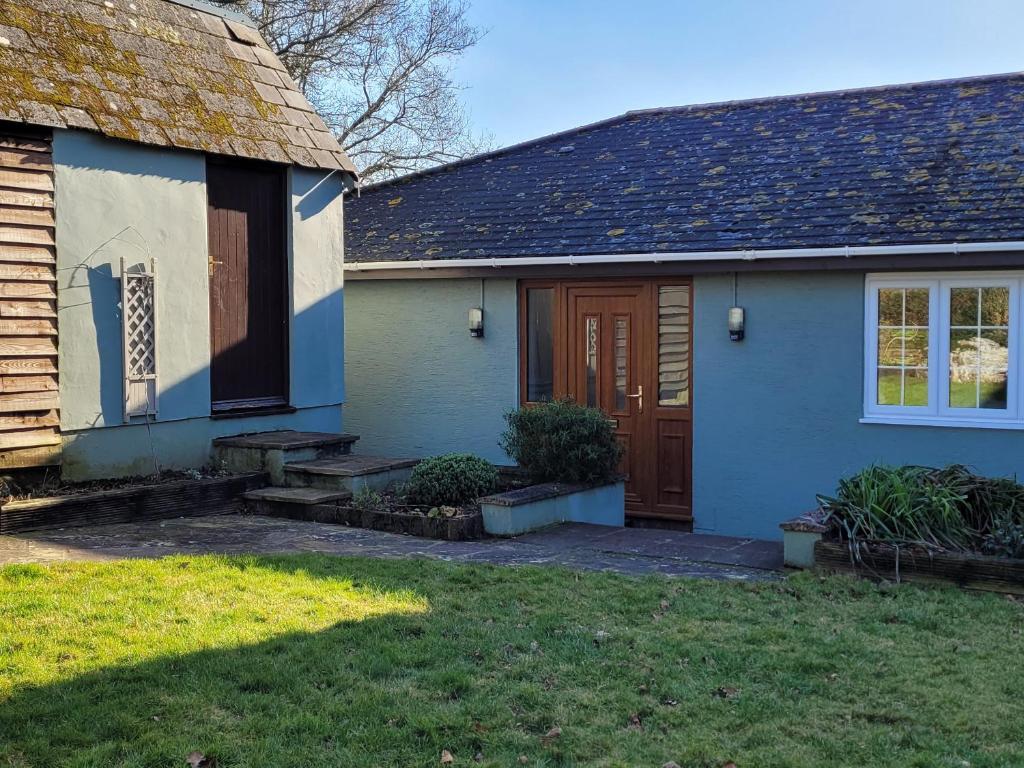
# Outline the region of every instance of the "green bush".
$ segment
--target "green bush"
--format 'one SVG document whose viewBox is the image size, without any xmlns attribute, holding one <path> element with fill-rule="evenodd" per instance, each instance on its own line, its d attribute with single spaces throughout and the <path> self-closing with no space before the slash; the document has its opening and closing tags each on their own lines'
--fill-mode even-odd
<svg viewBox="0 0 1024 768">
<path fill-rule="evenodd" d="M 622 453 L 622 449 L 607 418 L 599 409 L 586 407 L 567 400 L 557 400 L 512 411 L 505 415 L 507 429 L 501 436 L 500 445 L 527 473 L 533 482 L 595 483 L 610 480 L 616 473 Z"/>
<path fill-rule="evenodd" d="M 403 490 L 409 503 L 433 507 L 459 506 L 495 491 L 499 479 L 497 469 L 490 462 L 470 454 L 447 454 L 424 460 L 417 465 Z"/>
<path fill-rule="evenodd" d="M 872 466 L 849 478 L 840 481 L 836 497 L 819 496 L 818 501 L 832 530 L 854 547 L 861 542 L 882 542 L 899 546 L 919 546 L 931 549 L 962 551 L 979 551 L 983 549 L 1014 550 L 1015 527 L 1024 525 L 1024 487 L 1009 478 L 988 478 L 976 475 L 960 464 L 939 469 L 917 466 Z"/>
</svg>

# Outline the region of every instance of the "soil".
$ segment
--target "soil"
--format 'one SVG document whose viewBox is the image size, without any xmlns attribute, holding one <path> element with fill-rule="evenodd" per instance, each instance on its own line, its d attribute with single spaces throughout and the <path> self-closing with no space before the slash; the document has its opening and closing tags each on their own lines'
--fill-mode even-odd
<svg viewBox="0 0 1024 768">
<path fill-rule="evenodd" d="M 56 477 L 45 476 L 38 481 L 17 483 L 11 478 L 0 479 L 0 503 L 33 499 L 70 496 L 124 488 L 158 485 L 191 480 L 199 480 L 226 477 L 234 473 L 224 470 L 205 467 L 197 470 L 165 470 L 158 475 L 140 476 L 73 482 L 65 482 Z"/>
</svg>

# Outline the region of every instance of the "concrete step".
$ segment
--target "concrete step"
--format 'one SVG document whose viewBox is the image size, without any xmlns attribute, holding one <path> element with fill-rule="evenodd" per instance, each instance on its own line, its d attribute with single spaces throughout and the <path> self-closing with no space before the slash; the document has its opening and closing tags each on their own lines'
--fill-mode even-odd
<svg viewBox="0 0 1024 768">
<path fill-rule="evenodd" d="M 407 480 L 419 459 L 355 455 L 346 455 L 309 461 L 290 461 L 284 465 L 283 470 L 286 485 L 294 488 L 306 487 L 355 493 L 365 488 L 381 491 Z"/>
<path fill-rule="evenodd" d="M 213 442 L 213 452 L 215 460 L 222 462 L 225 467 L 235 472 L 267 471 L 275 485 L 284 485 L 283 464 L 292 461 L 305 461 L 336 457 L 350 454 L 352 445 L 359 439 L 357 435 L 317 432 L 303 432 L 290 430 L 244 434 L 217 438 Z"/>
<path fill-rule="evenodd" d="M 344 491 L 336 491 L 307 487 L 276 487 L 263 488 L 247 492 L 242 495 L 246 510 L 251 513 L 298 519 L 317 519 L 331 516 L 325 509 L 325 514 L 320 514 L 320 506 L 332 508 L 351 499 L 351 493 Z"/>
</svg>

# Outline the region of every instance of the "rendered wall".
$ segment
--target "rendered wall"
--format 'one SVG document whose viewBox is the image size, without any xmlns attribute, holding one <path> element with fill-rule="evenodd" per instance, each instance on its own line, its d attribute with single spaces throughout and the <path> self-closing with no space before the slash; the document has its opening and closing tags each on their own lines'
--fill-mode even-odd
<svg viewBox="0 0 1024 768">
<path fill-rule="evenodd" d="M 733 301 L 733 283 L 728 274 L 695 278 L 693 479 L 696 529 L 743 536 L 781 539 L 778 523 L 815 507 L 815 493 L 833 493 L 838 479 L 873 463 L 942 465 L 954 462 L 969 464 L 986 473 L 1024 476 L 1024 432 L 1004 430 L 859 424 L 862 415 L 864 348 L 864 274 L 849 272 L 796 272 L 788 273 L 746 273 L 739 276 L 738 303 L 747 309 L 746 338 L 737 344 L 728 340 L 726 314 Z"/>
<path fill-rule="evenodd" d="M 317 409 L 309 413 L 214 422 L 210 420 L 210 335 L 205 160 L 199 153 L 147 148 L 75 131 L 55 131 L 54 142 L 61 416 L 65 439 L 63 473 L 70 478 L 130 474 L 151 469 L 154 449 L 162 466 L 198 466 L 208 461 L 210 439 L 217 435 L 276 428 L 340 430 L 340 403 L 344 398 L 341 207 L 342 177 L 297 169 L 290 174 L 292 212 L 290 217 L 291 327 L 291 401 L 296 407 Z M 152 428 L 123 424 L 123 375 L 119 277 L 121 256 L 129 265 L 157 258 L 157 350 L 159 414 Z"/>
<path fill-rule="evenodd" d="M 468 331 L 468 308 L 480 305 L 480 279 L 427 279 L 423 280 L 350 280 L 346 287 L 347 374 L 346 430 L 359 435 L 358 452 L 403 457 L 418 457 L 450 452 L 471 452 L 498 463 L 510 462 L 496 444 L 503 427 L 503 413 L 518 405 L 517 298 L 515 279 L 489 279 L 485 281 L 485 337 L 472 339 Z"/>
</svg>

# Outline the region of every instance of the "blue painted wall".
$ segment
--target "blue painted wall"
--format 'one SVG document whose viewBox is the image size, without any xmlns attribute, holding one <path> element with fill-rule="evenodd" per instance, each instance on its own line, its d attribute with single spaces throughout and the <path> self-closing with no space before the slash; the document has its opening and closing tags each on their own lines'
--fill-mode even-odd
<svg viewBox="0 0 1024 768">
<path fill-rule="evenodd" d="M 468 331 L 468 308 L 480 305 L 480 279 L 427 279 L 423 280 L 349 281 L 345 290 L 347 399 L 344 413 L 346 430 L 361 435 L 357 448 L 359 453 L 417 457 L 466 450 L 501 464 L 510 461 L 496 443 L 503 426 L 502 413 L 518 405 L 516 300 L 516 280 L 494 279 L 485 280 L 485 337 L 471 338 Z"/>
<path fill-rule="evenodd" d="M 344 181 L 342 174 L 296 169 L 289 172 L 290 210 L 288 214 L 290 294 L 290 398 L 298 413 L 224 421 L 210 421 L 210 336 L 205 158 L 199 153 L 145 147 L 77 131 L 54 131 L 61 418 L 64 476 L 71 479 L 146 473 L 152 470 L 154 453 L 162 467 L 190 467 L 208 463 L 212 437 L 239 432 L 288 428 L 339 432 L 344 388 L 342 192 Z M 124 424 L 120 263 L 122 256 L 129 265 L 157 258 L 157 355 L 159 411 L 154 425 Z"/>
<path fill-rule="evenodd" d="M 746 273 L 739 276 L 739 304 L 747 309 L 746 339 L 736 344 L 728 340 L 726 314 L 733 301 L 732 277 L 724 274 L 695 279 L 694 351 L 694 428 L 693 447 L 694 511 L 698 530 L 779 539 L 778 523 L 813 507 L 816 493 L 832 493 L 838 479 L 874 462 L 940 465 L 955 462 L 969 464 L 986 473 L 1024 475 L 1024 431 L 859 424 L 862 415 L 864 348 L 864 274 L 848 272 L 795 272 L 791 273 Z"/>
</svg>

